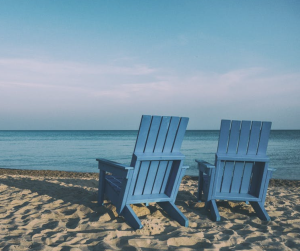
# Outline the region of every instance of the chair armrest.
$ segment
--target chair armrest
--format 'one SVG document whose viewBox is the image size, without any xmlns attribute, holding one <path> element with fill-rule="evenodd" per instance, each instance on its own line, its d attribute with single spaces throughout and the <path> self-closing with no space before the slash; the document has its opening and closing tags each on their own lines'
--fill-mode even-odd
<svg viewBox="0 0 300 251">
<path fill-rule="evenodd" d="M 270 167 L 269 166 L 268 171 L 273 172 L 277 170 L 275 169 Z"/>
<path fill-rule="evenodd" d="M 273 173 L 276 169 L 269 167 L 268 166 L 267 173 L 267 178 L 268 180 L 271 179 L 271 178 L 273 174 Z"/>
<path fill-rule="evenodd" d="M 207 162 L 202 160 L 197 159 L 195 160 L 198 164 L 198 169 L 202 172 L 208 174 L 210 174 L 212 169 L 216 168 L 215 167 L 215 166 Z"/>
<path fill-rule="evenodd" d="M 128 171 L 135 169 L 132 167 L 128 166 L 112 161 L 101 158 L 97 158 L 96 160 L 98 161 L 98 168 L 101 170 L 112 173 L 112 174 L 126 178 L 128 178 Z"/>
</svg>

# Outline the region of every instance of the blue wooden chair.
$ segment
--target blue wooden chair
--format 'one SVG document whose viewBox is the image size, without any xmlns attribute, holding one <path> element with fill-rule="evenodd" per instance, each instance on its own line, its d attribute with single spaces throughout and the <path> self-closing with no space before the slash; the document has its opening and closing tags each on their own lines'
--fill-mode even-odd
<svg viewBox="0 0 300 251">
<path fill-rule="evenodd" d="M 219 221 L 220 217 L 216 203 L 216 200 L 245 201 L 250 203 L 261 220 L 269 221 L 270 217 L 264 208 L 265 199 L 269 181 L 274 170 L 268 167 L 269 159 L 266 154 L 269 136 L 271 128 L 271 122 L 247 121 L 238 121 L 222 120 L 220 129 L 219 140 L 214 166 L 202 160 L 197 160 L 199 172 L 198 189 L 198 200 L 201 201 L 203 192 L 206 208 L 210 210 L 213 220 Z"/>
<path fill-rule="evenodd" d="M 111 161 L 100 158 L 97 159 L 100 172 L 99 177 L 98 203 L 102 206 L 105 195 L 116 207 L 118 214 L 123 216 L 127 222 L 132 228 L 137 229 L 142 228 L 142 224 L 130 205 L 133 204 L 155 202 L 174 219 L 184 226 L 188 226 L 188 220 L 174 204 L 179 188 L 183 176 L 187 167 L 183 165 L 184 155 L 180 153 L 180 149 L 189 119 L 184 117 L 148 116 L 142 116 L 142 117 L 133 155 L 130 166 L 124 165 Z"/>
</svg>

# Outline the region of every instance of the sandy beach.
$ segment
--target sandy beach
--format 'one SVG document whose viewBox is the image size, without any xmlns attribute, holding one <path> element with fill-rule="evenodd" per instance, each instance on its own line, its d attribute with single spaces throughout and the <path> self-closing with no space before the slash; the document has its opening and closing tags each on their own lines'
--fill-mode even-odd
<svg viewBox="0 0 300 251">
<path fill-rule="evenodd" d="M 0 169 L 0 249 L 5 250 L 231 250 L 299 250 L 300 246 L 300 181 L 272 180 L 269 186 L 265 207 L 271 218 L 271 222 L 263 222 L 257 218 L 251 206 L 244 203 L 217 202 L 221 217 L 221 222 L 212 222 L 209 214 L 204 208 L 204 203 L 196 201 L 197 182 L 194 178 L 186 176 L 182 182 L 177 198 L 176 204 L 189 220 L 189 227 L 183 227 L 173 220 L 155 203 L 150 204 L 148 208 L 143 205 L 134 205 L 133 209 L 142 221 L 144 228 L 134 232 L 127 224 L 122 217 L 118 217 L 114 206 L 108 201 L 101 207 L 97 203 L 98 174 L 51 171 L 33 171 Z"/>
</svg>

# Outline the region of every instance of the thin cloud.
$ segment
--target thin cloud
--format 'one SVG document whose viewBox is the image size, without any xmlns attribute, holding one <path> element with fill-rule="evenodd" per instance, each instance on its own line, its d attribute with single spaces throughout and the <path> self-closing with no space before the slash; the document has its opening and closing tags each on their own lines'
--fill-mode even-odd
<svg viewBox="0 0 300 251">
<path fill-rule="evenodd" d="M 195 72 L 191 75 L 172 72 L 162 69 L 155 69 L 146 65 L 130 64 L 126 66 L 114 65 L 108 66 L 76 63 L 72 62 L 54 62 L 18 59 L 0 59 L 0 104 L 2 117 L 8 116 L 15 116 L 35 114 L 41 114 L 39 119 L 43 120 L 43 116 L 47 117 L 47 114 L 54 114 L 59 118 L 79 111 L 78 118 L 84 114 L 92 117 L 96 114 L 116 114 L 121 113 L 125 116 L 132 116 L 129 114 L 179 114 L 191 117 L 193 128 L 198 128 L 197 122 L 202 119 L 211 119 L 212 123 L 217 123 L 220 118 L 231 117 L 245 119 L 245 113 L 251 119 L 261 119 L 278 120 L 285 116 L 285 110 L 292 107 L 293 111 L 300 107 L 300 86 L 298 82 L 300 78 L 300 73 L 281 73 L 262 68 L 249 68 L 232 70 L 224 73 L 208 72 Z M 258 110 L 260 117 L 256 117 Z"/>
</svg>

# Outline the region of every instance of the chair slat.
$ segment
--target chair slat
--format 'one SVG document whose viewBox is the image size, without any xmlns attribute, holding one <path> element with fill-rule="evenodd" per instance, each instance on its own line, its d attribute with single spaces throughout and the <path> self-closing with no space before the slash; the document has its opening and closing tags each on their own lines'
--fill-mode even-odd
<svg viewBox="0 0 300 251">
<path fill-rule="evenodd" d="M 227 153 L 235 153 L 237 152 L 237 148 L 240 134 L 240 129 L 241 121 L 232 121 L 231 125 L 229 141 L 228 146 Z"/>
<path fill-rule="evenodd" d="M 229 136 L 230 127 L 231 121 L 229 120 L 222 120 L 221 122 L 221 126 L 220 131 L 219 140 L 217 152 L 220 153 L 225 153 L 227 152 L 227 148 Z"/>
<path fill-rule="evenodd" d="M 242 182 L 240 190 L 240 193 L 248 193 L 249 190 L 249 186 L 252 172 L 253 162 L 246 162 L 244 167 L 244 171 L 243 175 Z"/>
<path fill-rule="evenodd" d="M 217 169 L 215 182 L 216 186 L 215 184 L 215 190 L 216 192 L 220 192 L 221 190 L 222 181 L 223 177 L 225 162 L 223 161 L 219 161 L 217 165 Z"/>
<path fill-rule="evenodd" d="M 138 152 L 141 153 L 144 151 L 146 142 L 147 142 L 148 134 L 150 128 L 152 117 L 152 116 L 147 115 L 143 115 L 141 121 L 139 131 L 138 133 L 135 147 L 134 152 Z"/>
<path fill-rule="evenodd" d="M 257 154 L 266 154 L 269 138 L 270 133 L 271 129 L 271 122 L 263 122 L 262 125 L 261 134 L 258 149 Z"/>
<path fill-rule="evenodd" d="M 148 170 L 150 165 L 150 161 L 143 161 L 140 166 L 139 169 L 138 175 L 136 179 L 136 182 L 135 187 L 133 193 L 133 195 L 141 195 L 143 192 L 144 187 L 146 178 L 148 174 Z"/>
<path fill-rule="evenodd" d="M 260 135 L 261 122 L 257 121 L 253 121 L 252 124 L 250 136 L 248 148 L 247 154 L 248 154 L 252 155 L 257 153 L 257 149 Z"/>
<path fill-rule="evenodd" d="M 235 162 L 235 164 L 233 176 L 231 188 L 230 192 L 233 193 L 239 193 L 242 181 L 242 179 L 244 168 L 244 162 Z"/>
<path fill-rule="evenodd" d="M 185 117 L 183 117 L 180 119 L 180 123 L 178 127 L 177 133 L 173 147 L 172 152 L 179 152 L 181 147 L 181 146 L 186 130 L 189 119 Z"/>
<path fill-rule="evenodd" d="M 171 120 L 169 128 L 167 135 L 167 136 L 163 150 L 163 152 L 171 152 L 173 146 L 177 131 L 180 120 L 180 118 L 178 117 L 172 117 Z"/>
<path fill-rule="evenodd" d="M 243 155 L 245 155 L 247 152 L 249 139 L 250 135 L 251 121 L 242 121 L 240 137 L 239 142 L 237 153 Z"/>
<path fill-rule="evenodd" d="M 158 136 L 157 138 L 155 147 L 154 152 L 162 152 L 164 147 L 168 131 L 170 123 L 171 117 L 163 116 L 161 122 L 159 131 Z"/>
<path fill-rule="evenodd" d="M 152 190 L 152 194 L 159 194 L 161 189 L 164 178 L 165 173 L 168 165 L 168 161 L 160 161 L 155 180 Z"/>
<path fill-rule="evenodd" d="M 151 163 L 149 169 L 147 178 L 145 182 L 144 190 L 142 194 L 151 194 L 152 192 L 153 185 L 157 174 L 157 170 L 159 165 L 159 161 L 151 161 Z"/>
<path fill-rule="evenodd" d="M 231 183 L 232 179 L 234 163 L 233 161 L 226 161 L 226 163 L 224 169 L 223 176 L 223 180 L 221 190 L 221 192 L 229 192 L 230 190 Z"/>
<path fill-rule="evenodd" d="M 170 161 L 169 160 L 168 165 L 166 169 L 166 173 L 165 171 L 164 177 L 160 191 L 160 193 L 164 193 L 165 191 L 165 190 L 168 180 L 171 170 L 173 162 L 174 161 Z"/>
<path fill-rule="evenodd" d="M 145 153 L 149 152 L 153 152 L 154 150 L 155 145 L 157 137 L 158 134 L 161 121 L 161 116 L 153 116 L 152 118 L 151 125 L 147 139 L 146 145 L 144 151 Z"/>
</svg>

